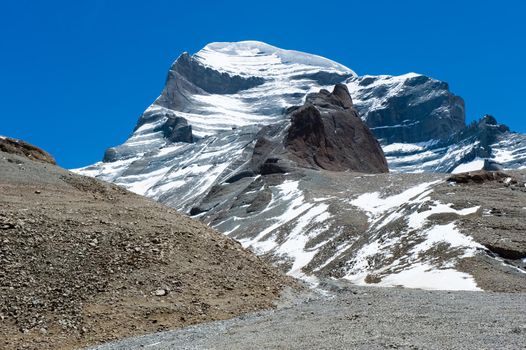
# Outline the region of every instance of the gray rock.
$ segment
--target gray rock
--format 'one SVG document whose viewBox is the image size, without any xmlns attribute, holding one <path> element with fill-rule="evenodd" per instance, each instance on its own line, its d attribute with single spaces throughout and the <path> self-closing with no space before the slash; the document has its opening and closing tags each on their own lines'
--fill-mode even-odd
<svg viewBox="0 0 526 350">
<path fill-rule="evenodd" d="M 263 84 L 266 81 L 260 77 L 249 77 L 247 78 L 236 75 L 233 76 L 227 73 L 222 73 L 204 66 L 194 59 L 187 53 L 183 53 L 175 62 L 170 69 L 169 78 L 170 80 L 172 72 L 178 73 L 187 80 L 208 93 L 231 94 Z"/>
<path fill-rule="evenodd" d="M 190 126 L 184 118 L 175 116 L 168 116 L 167 121 L 158 127 L 154 128 L 154 132 L 162 131 L 165 138 L 172 142 L 184 142 L 189 143 L 193 142 L 192 129 L 191 124 Z"/>
<path fill-rule="evenodd" d="M 394 94 L 387 84 L 373 84 L 381 78 L 372 77 L 356 78 L 355 82 L 364 87 L 361 91 L 361 100 L 376 99 L 381 101 L 381 106 L 373 109 L 368 108 L 367 104 L 357 104 L 357 108 L 375 135 L 385 143 L 401 142 L 412 143 L 446 138 L 453 134 L 462 130 L 465 125 L 465 111 L 464 102 L 462 98 L 451 93 L 447 83 L 435 80 L 425 76 L 417 75 L 404 81 L 403 85 Z"/>
</svg>

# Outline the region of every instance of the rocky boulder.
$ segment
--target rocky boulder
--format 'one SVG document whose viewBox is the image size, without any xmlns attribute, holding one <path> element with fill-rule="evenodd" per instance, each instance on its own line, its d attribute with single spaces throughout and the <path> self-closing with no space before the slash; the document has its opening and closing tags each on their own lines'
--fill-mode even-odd
<svg viewBox="0 0 526 350">
<path fill-rule="evenodd" d="M 332 93 L 326 90 L 307 96 L 305 105 L 291 113 L 291 124 L 285 139 L 285 147 L 290 153 L 292 159 L 302 166 L 318 168 L 335 171 L 343 171 L 347 170 L 370 173 L 381 173 L 388 172 L 387 162 L 379 143 L 353 107 L 353 103 L 346 86 L 342 84 L 337 84 Z"/>
<path fill-rule="evenodd" d="M 191 125 L 188 125 L 187 120 L 181 117 L 169 117 L 165 123 L 158 127 L 153 129 L 156 131 L 162 131 L 165 138 L 172 142 L 184 142 L 189 143 L 193 142 L 192 129 Z"/>
<path fill-rule="evenodd" d="M 498 182 L 503 183 L 510 186 L 515 186 L 524 187 L 524 184 L 518 179 L 514 176 L 501 171 L 495 171 L 477 170 L 479 171 L 474 171 L 456 174 L 453 175 L 448 178 L 447 181 L 460 184 L 480 184 L 488 182 Z"/>
</svg>

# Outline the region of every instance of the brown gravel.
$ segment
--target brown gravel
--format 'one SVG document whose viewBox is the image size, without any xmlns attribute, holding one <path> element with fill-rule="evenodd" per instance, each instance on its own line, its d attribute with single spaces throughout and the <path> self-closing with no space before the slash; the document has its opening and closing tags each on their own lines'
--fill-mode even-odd
<svg viewBox="0 0 526 350">
<path fill-rule="evenodd" d="M 100 181 L 75 175 L 52 165 L 36 162 L 0 151 L 0 349 L 69 349 L 119 338 L 209 321 L 229 318 L 248 312 L 272 307 L 282 288 L 295 283 L 233 241 L 202 224 L 159 204 Z"/>
<path fill-rule="evenodd" d="M 56 164 L 55 160 L 50 154 L 43 150 L 37 147 L 20 140 L 4 137 L 0 137 L 0 151 L 5 153 L 16 154 L 23 157 L 27 158 L 31 160 L 43 162 L 52 164 Z"/>
</svg>

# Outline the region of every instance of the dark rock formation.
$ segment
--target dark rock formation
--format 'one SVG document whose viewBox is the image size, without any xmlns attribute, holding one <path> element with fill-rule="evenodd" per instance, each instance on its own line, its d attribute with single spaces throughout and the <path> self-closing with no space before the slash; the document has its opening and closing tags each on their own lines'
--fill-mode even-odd
<svg viewBox="0 0 526 350">
<path fill-rule="evenodd" d="M 524 259 L 526 256 L 526 252 L 524 249 L 520 249 L 520 247 L 505 247 L 488 243 L 487 243 L 483 245 L 492 252 L 502 258 L 506 259 L 515 260 Z"/>
<path fill-rule="evenodd" d="M 155 128 L 154 131 L 162 131 L 165 138 L 172 142 L 182 142 L 191 143 L 193 142 L 192 129 L 191 125 L 188 124 L 186 119 L 181 117 L 169 117 L 165 123 L 160 126 Z"/>
<path fill-rule="evenodd" d="M 119 159 L 121 156 L 115 147 L 111 147 L 107 149 L 104 151 L 103 162 L 113 162 L 119 160 Z"/>
<path fill-rule="evenodd" d="M 481 170 L 479 171 L 475 171 L 451 175 L 447 180 L 448 181 L 456 183 L 469 183 L 471 182 L 476 183 L 481 183 L 489 181 L 501 181 L 507 178 L 511 177 L 505 173 L 501 172 L 493 172 Z"/>
<path fill-rule="evenodd" d="M 459 131 L 465 127 L 465 119 L 464 102 L 462 98 L 451 93 L 447 83 L 424 76 L 417 75 L 406 80 L 401 88 L 394 93 L 387 80 L 382 84 L 372 84 L 383 78 L 369 76 L 361 78 L 357 78 L 359 87 L 361 85 L 360 97 L 361 101 L 374 100 L 381 102 L 381 107 L 370 110 L 366 104 L 361 104 L 357 106 L 358 111 L 363 115 L 368 125 L 376 136 L 384 143 L 403 142 L 413 143 L 427 141 L 433 139 L 444 139 Z"/>
<path fill-rule="evenodd" d="M 479 171 L 466 172 L 452 175 L 446 180 L 448 181 L 461 184 L 468 184 L 472 183 L 477 184 L 481 184 L 487 182 L 495 182 L 493 181 L 504 183 L 509 186 L 515 186 L 524 187 L 524 184 L 514 176 L 513 176 L 501 171 L 495 171 L 477 170 Z"/>
<path fill-rule="evenodd" d="M 492 150 L 491 149 L 491 145 L 497 141 L 498 136 L 510 131 L 506 125 L 500 124 L 497 121 L 492 115 L 486 115 L 478 121 L 474 121 L 459 133 L 454 136 L 450 142 L 454 142 L 457 143 L 464 139 L 472 137 L 479 141 L 479 145 L 476 149 L 475 154 L 473 154 L 473 158 L 477 157 L 486 158 L 491 157 Z"/>
<path fill-rule="evenodd" d="M 339 83 L 352 76 L 350 74 L 346 75 L 341 74 L 333 72 L 319 71 L 319 72 L 303 74 L 292 76 L 291 79 L 298 79 L 296 80 L 307 79 L 313 80 L 320 85 L 333 85 Z"/>
<path fill-rule="evenodd" d="M 183 53 L 172 66 L 167 80 L 171 80 L 171 76 L 172 72 L 176 72 L 198 87 L 209 93 L 222 94 L 231 94 L 263 84 L 265 80 L 259 77 L 242 77 L 237 75 L 233 76 L 226 73 L 217 71 L 202 65 L 194 59 L 187 53 Z"/>
<path fill-rule="evenodd" d="M 283 139 L 285 136 L 287 125 L 286 123 L 279 123 L 275 125 L 265 127 L 257 134 L 257 140 L 255 145 L 250 163 L 250 166 L 254 173 L 264 175 L 286 173 L 292 172 L 297 165 L 287 159 L 287 155 L 283 145 Z"/>
<path fill-rule="evenodd" d="M 445 172 L 452 172 L 458 165 L 472 161 L 478 158 L 484 159 L 484 163 L 483 170 L 494 171 L 502 169 L 501 165 L 491 159 L 493 154 L 492 145 L 499 140 L 506 137 L 509 133 L 509 128 L 505 125 L 499 124 L 493 116 L 487 115 L 477 121 L 474 121 L 460 131 L 434 145 L 435 148 L 446 148 L 453 145 L 463 146 L 473 145 L 470 151 L 465 153 L 447 168 L 446 167 Z"/>
<path fill-rule="evenodd" d="M 31 160 L 36 161 L 43 162 L 55 165 L 56 163 L 54 158 L 50 154 L 43 150 L 24 141 L 10 138 L 0 138 L 0 151 L 25 157 Z"/>
<path fill-rule="evenodd" d="M 325 90 L 309 95 L 304 106 L 294 111 L 291 116 L 291 125 L 285 138 L 285 146 L 292 156 L 292 159 L 302 166 L 312 167 L 335 171 L 342 171 L 347 170 L 370 173 L 379 173 L 388 172 L 387 163 L 382 150 L 378 142 L 367 126 L 363 123 L 353 105 L 352 100 L 345 85 L 337 84 L 332 93 Z"/>
</svg>

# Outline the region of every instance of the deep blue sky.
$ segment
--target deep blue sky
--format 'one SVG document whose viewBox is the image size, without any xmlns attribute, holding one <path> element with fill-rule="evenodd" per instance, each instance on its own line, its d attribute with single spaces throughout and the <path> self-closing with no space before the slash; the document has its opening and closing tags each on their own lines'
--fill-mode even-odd
<svg viewBox="0 0 526 350">
<path fill-rule="evenodd" d="M 180 1 L 43 1 L 5 0 L 0 6 L 0 93 L 1 113 L 0 134 L 24 139 L 51 152 L 62 166 L 70 168 L 86 165 L 100 160 L 106 148 L 123 142 L 132 130 L 139 115 L 161 92 L 168 68 L 182 51 L 194 53 L 210 41 L 260 40 L 284 48 L 319 54 L 346 65 L 360 74 L 401 74 L 412 71 L 425 74 L 449 82 L 451 90 L 466 100 L 468 121 L 490 113 L 517 131 L 526 132 L 524 112 L 526 45 L 526 1 L 372 1 Z"/>
</svg>

